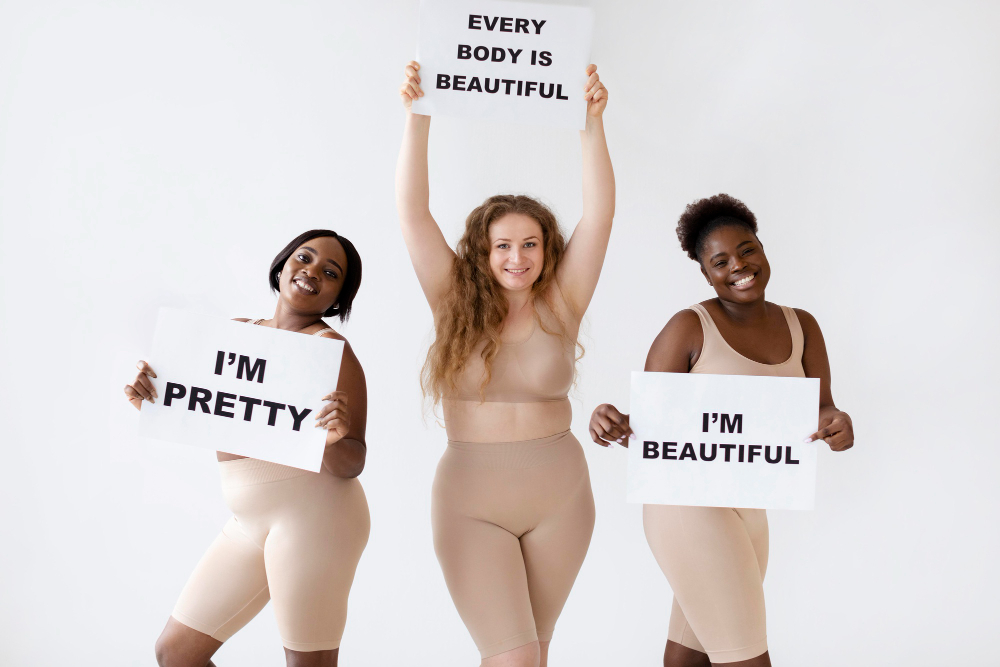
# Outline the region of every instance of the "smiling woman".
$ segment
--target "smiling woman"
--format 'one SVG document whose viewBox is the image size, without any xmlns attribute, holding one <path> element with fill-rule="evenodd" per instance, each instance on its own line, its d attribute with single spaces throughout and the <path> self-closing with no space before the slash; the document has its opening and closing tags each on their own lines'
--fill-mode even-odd
<svg viewBox="0 0 1000 667">
<path fill-rule="evenodd" d="M 756 217 L 742 202 L 724 193 L 689 204 L 676 227 L 682 249 L 695 261 L 717 296 L 675 314 L 655 339 L 646 360 L 645 371 L 820 378 L 819 429 L 809 440 L 824 440 L 835 452 L 851 448 L 854 438 L 850 417 L 835 407 L 830 386 L 830 370 L 824 340 L 818 324 L 809 313 L 764 301 L 771 270 L 758 235 Z M 767 644 L 763 588 L 762 584 L 768 561 L 769 539 L 767 517 L 764 509 L 644 505 L 643 522 L 648 544 L 675 594 L 664 655 L 664 667 L 707 667 L 719 663 L 742 667 L 767 667 L 771 664 Z M 627 445 L 633 435 L 626 416 L 610 404 L 597 406 L 589 424 L 592 440 L 606 447 L 615 442 Z"/>
<path fill-rule="evenodd" d="M 362 279 L 362 261 L 351 241 L 331 230 L 312 230 L 299 235 L 278 252 L 269 269 L 269 284 L 279 296 L 272 319 L 239 320 L 251 324 L 345 341 L 342 366 L 335 390 L 322 399 L 328 402 L 315 418 L 315 426 L 327 431 L 321 472 L 316 473 L 218 451 L 224 496 L 233 516 L 209 548 L 189 578 L 155 647 L 160 666 L 212 667 L 211 656 L 271 600 L 289 667 L 336 667 L 346 619 L 348 594 L 369 534 L 370 520 L 366 497 L 358 479 L 366 459 L 367 392 L 363 370 L 349 343 L 320 318 L 335 316 L 346 322 Z M 124 391 L 135 407 L 158 398 L 149 377 L 157 377 L 151 366 L 140 360 L 140 374 Z M 240 397 L 249 407 L 260 399 Z"/>
</svg>

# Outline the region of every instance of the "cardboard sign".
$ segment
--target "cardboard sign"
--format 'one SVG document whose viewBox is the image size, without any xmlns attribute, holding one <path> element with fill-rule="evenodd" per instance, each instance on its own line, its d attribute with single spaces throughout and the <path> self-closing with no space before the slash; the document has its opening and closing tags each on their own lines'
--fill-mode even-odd
<svg viewBox="0 0 1000 667">
<path fill-rule="evenodd" d="M 158 378 L 151 379 L 158 393 L 157 403 L 143 402 L 140 417 L 140 435 L 260 459 L 316 472 L 320 470 L 327 432 L 315 427 L 315 416 L 323 407 L 322 397 L 337 389 L 344 345 L 342 341 L 209 317 L 174 309 L 160 309 L 149 363 Z"/>
<path fill-rule="evenodd" d="M 585 127 L 587 103 L 584 97 L 593 20 L 591 10 L 586 8 L 494 0 L 485 0 L 472 3 L 462 0 L 421 0 L 417 58 L 424 97 L 412 102 L 412 112 L 424 115 L 449 115 L 540 124 L 579 129 Z"/>
<path fill-rule="evenodd" d="M 627 502 L 639 503 L 771 509 L 812 509 L 814 502 L 818 443 L 803 443 L 818 427 L 819 379 L 671 373 L 632 372 L 630 424 L 637 438 L 629 443 Z"/>
</svg>

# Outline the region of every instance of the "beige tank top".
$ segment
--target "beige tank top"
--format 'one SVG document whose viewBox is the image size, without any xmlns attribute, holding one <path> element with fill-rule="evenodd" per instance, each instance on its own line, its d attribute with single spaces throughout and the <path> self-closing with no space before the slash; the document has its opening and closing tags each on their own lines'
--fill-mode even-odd
<svg viewBox="0 0 1000 667">
<path fill-rule="evenodd" d="M 485 375 L 485 365 L 481 354 L 485 341 L 474 350 L 457 382 L 457 390 L 443 398 L 442 404 L 448 440 L 470 442 L 506 442 L 536 439 L 560 433 L 570 428 L 572 413 L 567 394 L 573 383 L 575 368 L 575 350 L 573 344 L 559 336 L 545 331 L 536 317 L 532 331 L 523 341 L 502 344 L 492 364 L 492 374 L 481 398 L 480 386 Z M 546 323 L 546 330 L 557 331 L 556 326 Z"/>
<path fill-rule="evenodd" d="M 708 311 L 700 303 L 689 307 L 699 316 L 704 334 L 704 340 L 701 353 L 690 373 L 795 377 L 805 377 L 802 361 L 804 338 L 800 323 L 793 309 L 785 306 L 780 306 L 787 322 L 792 340 L 792 350 L 789 358 L 780 364 L 765 364 L 750 359 L 740 354 L 726 342 Z"/>
</svg>

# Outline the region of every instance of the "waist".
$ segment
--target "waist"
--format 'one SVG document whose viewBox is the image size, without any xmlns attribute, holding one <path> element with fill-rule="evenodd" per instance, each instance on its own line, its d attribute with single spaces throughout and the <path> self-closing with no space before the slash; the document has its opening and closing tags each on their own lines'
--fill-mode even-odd
<svg viewBox="0 0 1000 667">
<path fill-rule="evenodd" d="M 220 461 L 219 465 L 222 488 L 229 489 L 264 484 L 286 480 L 307 475 L 317 475 L 309 471 L 252 458 L 240 458 Z"/>
<path fill-rule="evenodd" d="M 567 430 L 546 437 L 517 441 L 472 442 L 449 440 L 447 449 L 442 457 L 441 466 L 470 469 L 509 470 L 535 468 L 558 463 L 564 465 L 585 460 L 582 448 L 572 432 Z"/>
<path fill-rule="evenodd" d="M 560 434 L 569 430 L 572 418 L 572 410 L 568 397 L 554 400 L 527 402 L 486 402 L 448 398 L 442 399 L 442 408 L 449 441 L 472 443 L 488 443 L 526 441 Z"/>
</svg>

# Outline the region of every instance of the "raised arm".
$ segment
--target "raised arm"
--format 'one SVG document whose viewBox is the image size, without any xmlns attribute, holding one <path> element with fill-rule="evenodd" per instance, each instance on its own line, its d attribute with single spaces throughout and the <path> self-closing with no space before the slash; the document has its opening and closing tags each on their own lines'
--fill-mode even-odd
<svg viewBox="0 0 1000 667">
<path fill-rule="evenodd" d="M 559 285 L 569 305 L 579 317 L 583 316 L 595 291 L 604 261 L 612 227 L 615 205 L 615 183 L 613 170 L 604 132 L 603 114 L 608 98 L 607 90 L 598 78 L 595 64 L 587 68 L 588 80 L 585 94 L 588 104 L 585 130 L 581 131 L 583 187 L 583 214 L 572 235 L 559 269 Z"/>
<path fill-rule="evenodd" d="M 850 416 L 836 407 L 832 395 L 830 366 L 823 336 L 817 321 L 810 313 L 800 309 L 794 309 L 802 327 L 804 339 L 803 368 L 807 377 L 820 379 L 820 405 L 818 431 L 810 436 L 806 441 L 824 440 L 833 451 L 841 451 L 851 448 L 854 443 L 853 425 Z"/>
<path fill-rule="evenodd" d="M 430 212 L 427 155 L 430 116 L 414 114 L 411 110 L 412 101 L 423 95 L 420 85 L 419 64 L 412 60 L 405 68 L 406 79 L 400 89 L 400 94 L 406 113 L 403 139 L 396 170 L 396 203 L 403 237 L 419 282 L 432 309 L 449 288 L 451 271 L 455 255 Z"/>
</svg>

